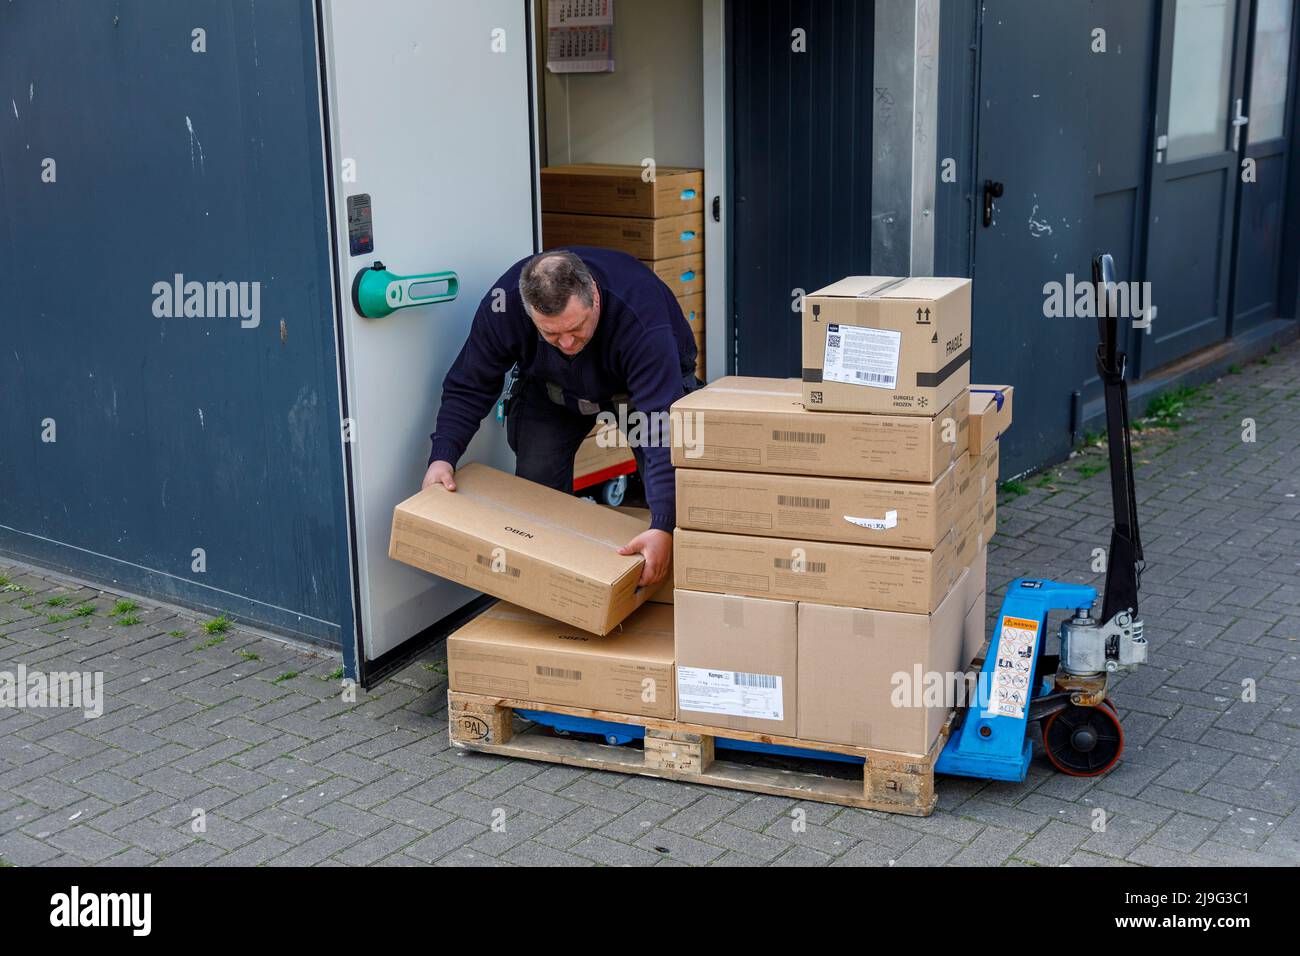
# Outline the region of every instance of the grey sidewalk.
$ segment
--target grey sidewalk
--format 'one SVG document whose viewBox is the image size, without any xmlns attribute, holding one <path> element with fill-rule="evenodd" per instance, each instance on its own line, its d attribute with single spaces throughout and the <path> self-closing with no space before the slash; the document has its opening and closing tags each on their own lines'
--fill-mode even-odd
<svg viewBox="0 0 1300 956">
<path fill-rule="evenodd" d="M 1136 436 L 1137 483 L 1148 565 L 1141 587 L 1152 664 L 1122 679 L 1115 694 L 1128 742 L 1122 764 L 1102 779 L 1059 776 L 1039 757 L 1023 785 L 940 779 L 937 813 L 918 819 L 460 752 L 448 747 L 442 650 L 352 704 L 341 700 L 338 656 L 240 631 L 208 632 L 196 616 L 146 602 L 112 614 L 121 597 L 0 558 L 0 671 L 103 671 L 105 714 L 89 720 L 79 711 L 0 708 L 0 864 L 612 864 L 1297 865 L 1300 855 L 1300 349 L 1295 345 L 1200 391 L 1180 410 L 1173 401 Z M 989 556 L 991 589 L 1024 573 L 1093 583 L 1092 550 L 1107 544 L 1110 509 L 1104 452 L 1093 447 L 1061 466 L 1012 486 L 1000 498 L 999 531 Z M 1243 442 L 1244 419 L 1253 419 L 1257 441 Z M 805 828 L 792 827 L 796 807 L 806 812 Z"/>
</svg>

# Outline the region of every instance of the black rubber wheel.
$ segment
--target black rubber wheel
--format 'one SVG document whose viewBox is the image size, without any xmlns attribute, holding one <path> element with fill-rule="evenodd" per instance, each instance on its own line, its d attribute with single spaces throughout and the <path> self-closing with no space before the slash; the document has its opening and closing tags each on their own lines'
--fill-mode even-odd
<svg viewBox="0 0 1300 956">
<path fill-rule="evenodd" d="M 1123 752 L 1124 737 L 1121 725 L 1112 705 L 1106 700 L 1107 707 L 1080 707 L 1072 704 L 1050 716 L 1042 728 L 1044 747 L 1049 761 L 1060 771 L 1068 775 L 1088 777 L 1101 775 L 1113 767 Z"/>
</svg>

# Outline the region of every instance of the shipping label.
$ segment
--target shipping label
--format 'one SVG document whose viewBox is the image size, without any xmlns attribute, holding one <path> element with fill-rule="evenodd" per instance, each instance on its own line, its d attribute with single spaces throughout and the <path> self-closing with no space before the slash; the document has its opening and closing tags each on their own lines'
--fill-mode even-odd
<svg viewBox="0 0 1300 956">
<path fill-rule="evenodd" d="M 782 676 L 693 667 L 677 666 L 679 710 L 780 721 L 784 719 Z"/>
<path fill-rule="evenodd" d="M 901 332 L 838 324 L 831 324 L 827 328 L 823 367 L 823 380 L 881 388 L 893 390 L 896 386 L 901 346 Z"/>
</svg>

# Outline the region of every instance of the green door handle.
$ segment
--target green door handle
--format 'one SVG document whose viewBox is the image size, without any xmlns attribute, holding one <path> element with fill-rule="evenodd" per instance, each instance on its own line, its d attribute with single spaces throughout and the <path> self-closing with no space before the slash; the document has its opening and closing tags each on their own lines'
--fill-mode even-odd
<svg viewBox="0 0 1300 956">
<path fill-rule="evenodd" d="M 373 265 L 360 270 L 355 277 L 352 286 L 352 301 L 357 313 L 368 318 L 382 318 L 399 309 L 452 300 L 457 297 L 459 285 L 457 273 L 449 271 L 403 276 L 389 272 L 382 262 L 376 261 Z"/>
</svg>

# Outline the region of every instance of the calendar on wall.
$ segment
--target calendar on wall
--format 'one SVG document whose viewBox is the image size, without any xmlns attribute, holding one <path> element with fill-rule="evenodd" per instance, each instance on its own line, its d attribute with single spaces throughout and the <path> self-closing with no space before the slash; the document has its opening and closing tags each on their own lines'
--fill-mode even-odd
<svg viewBox="0 0 1300 956">
<path fill-rule="evenodd" d="M 580 73 L 613 72 L 614 66 L 612 47 L 613 23 L 613 0 L 552 0 L 548 5 L 547 68 L 553 73 Z"/>
</svg>

